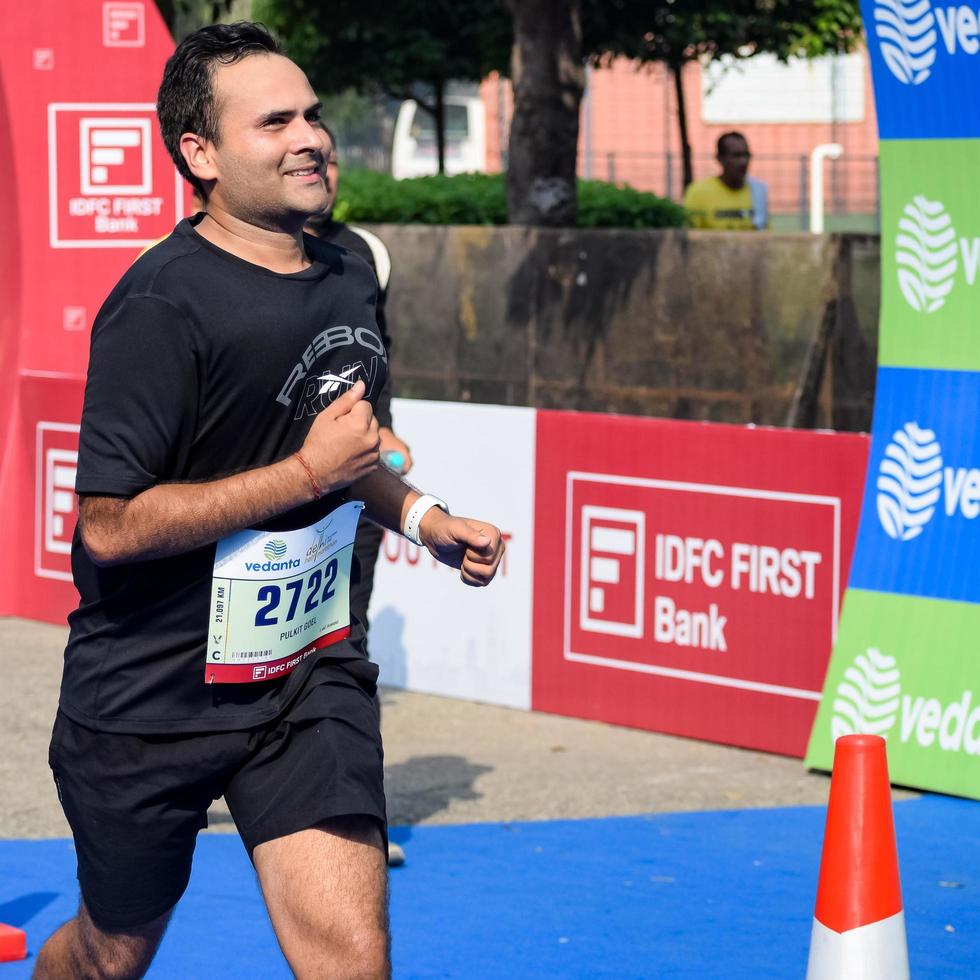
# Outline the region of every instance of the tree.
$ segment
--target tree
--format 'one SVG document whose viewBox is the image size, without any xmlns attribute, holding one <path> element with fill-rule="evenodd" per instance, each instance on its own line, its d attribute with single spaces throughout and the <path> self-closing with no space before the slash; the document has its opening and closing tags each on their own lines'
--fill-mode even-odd
<svg viewBox="0 0 980 980">
<path fill-rule="evenodd" d="M 222 21 L 248 19 L 251 4 L 249 0 L 156 0 L 157 6 L 174 39 L 178 41 L 201 27 Z"/>
<path fill-rule="evenodd" d="M 395 4 L 371 0 L 333 0 L 329 3 L 311 3 L 307 0 L 256 0 L 255 17 L 265 22 L 283 41 L 291 57 L 306 70 L 316 90 L 327 93 L 342 92 L 350 88 L 387 95 L 401 101 L 414 98 L 435 122 L 439 173 L 445 170 L 446 134 L 445 92 L 448 81 L 479 81 L 492 71 L 506 71 L 510 53 L 510 22 L 506 12 L 497 0 L 400 0 Z M 420 85 L 425 86 L 427 97 L 421 94 Z"/>
<path fill-rule="evenodd" d="M 672 74 L 676 94 L 685 187 L 692 181 L 692 164 L 682 80 L 684 65 L 696 60 L 704 62 L 727 56 L 742 59 L 766 52 L 784 60 L 795 55 L 809 57 L 852 51 L 861 38 L 861 15 L 857 0 L 678 0 L 656 5 L 639 0 L 584 0 L 583 18 L 586 50 L 594 63 L 600 64 L 620 54 L 647 63 L 662 62 Z"/>
<path fill-rule="evenodd" d="M 513 17 L 514 43 L 511 64 L 514 104 L 508 151 L 507 193 L 509 220 L 515 224 L 556 226 L 575 225 L 577 206 L 576 164 L 580 105 L 585 82 L 579 0 L 507 0 Z"/>
</svg>

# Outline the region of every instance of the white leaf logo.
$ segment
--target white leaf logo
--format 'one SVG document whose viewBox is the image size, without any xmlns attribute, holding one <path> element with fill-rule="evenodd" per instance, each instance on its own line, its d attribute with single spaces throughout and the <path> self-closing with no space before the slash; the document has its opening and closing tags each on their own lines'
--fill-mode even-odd
<svg viewBox="0 0 980 980">
<path fill-rule="evenodd" d="M 875 648 L 869 648 L 865 653 L 857 654 L 852 665 L 847 668 L 836 692 L 831 723 L 832 740 L 847 734 L 873 734 L 885 736 L 895 723 L 900 702 L 900 675 L 895 658 L 883 654 Z"/>
<path fill-rule="evenodd" d="M 924 196 L 917 196 L 905 207 L 896 241 L 896 256 L 899 286 L 907 302 L 918 312 L 932 312 L 942 307 L 954 284 L 954 278 L 957 268 L 957 245 L 951 219 L 940 202 L 929 201 Z"/>
<path fill-rule="evenodd" d="M 927 79 L 936 56 L 936 42 L 935 17 L 929 0 L 877 0 L 874 13 L 875 28 L 883 58 L 894 76 L 905 84 L 918 85 Z"/>
<path fill-rule="evenodd" d="M 897 430 L 886 449 L 880 465 L 877 483 L 877 510 L 883 529 L 893 539 L 907 541 L 918 536 L 932 516 L 941 493 L 942 465 L 941 447 L 933 431 L 921 428 L 914 422 L 909 422 L 901 429 Z"/>
</svg>

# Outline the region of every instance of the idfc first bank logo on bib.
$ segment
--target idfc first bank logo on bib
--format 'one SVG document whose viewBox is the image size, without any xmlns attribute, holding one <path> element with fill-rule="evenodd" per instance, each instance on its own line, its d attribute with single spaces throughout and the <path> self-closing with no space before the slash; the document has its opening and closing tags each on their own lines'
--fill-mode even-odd
<svg viewBox="0 0 980 980">
<path fill-rule="evenodd" d="M 974 421 L 980 398 L 980 374 L 962 372 L 882 368 L 879 372 L 871 461 L 858 542 L 851 571 L 851 586 L 857 588 L 980 603 L 980 571 L 974 557 L 980 548 L 980 434 Z"/>
<path fill-rule="evenodd" d="M 868 32 L 869 49 L 875 68 L 881 138 L 956 137 L 977 135 L 980 117 L 974 100 L 967 94 L 980 78 L 980 19 L 976 5 L 935 3 L 930 0 L 876 0 L 863 6 Z"/>
</svg>

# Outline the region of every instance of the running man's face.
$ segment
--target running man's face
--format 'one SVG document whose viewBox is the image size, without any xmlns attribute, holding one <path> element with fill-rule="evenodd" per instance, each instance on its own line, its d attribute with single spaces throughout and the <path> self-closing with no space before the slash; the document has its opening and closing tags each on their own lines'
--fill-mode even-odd
<svg viewBox="0 0 980 980">
<path fill-rule="evenodd" d="M 329 139 L 319 124 L 320 104 L 304 73 L 291 60 L 275 54 L 256 54 L 215 70 L 213 86 L 220 144 L 211 147 L 217 177 L 208 203 L 218 203 L 236 217 L 270 230 L 292 230 L 301 226 L 308 216 L 322 212 L 327 205 L 326 162 Z"/>
</svg>

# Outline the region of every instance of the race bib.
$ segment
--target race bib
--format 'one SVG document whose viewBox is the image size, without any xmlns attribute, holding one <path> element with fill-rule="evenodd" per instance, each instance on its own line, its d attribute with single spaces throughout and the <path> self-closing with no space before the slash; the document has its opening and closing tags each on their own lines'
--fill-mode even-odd
<svg viewBox="0 0 980 980">
<path fill-rule="evenodd" d="M 354 539 L 363 502 L 351 500 L 308 528 L 282 532 L 243 531 L 217 542 L 212 582 L 209 631 L 205 683 L 243 683 L 283 677 L 316 651 L 346 638 L 350 632 L 349 581 Z"/>
</svg>

